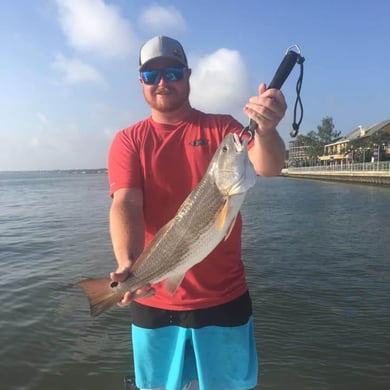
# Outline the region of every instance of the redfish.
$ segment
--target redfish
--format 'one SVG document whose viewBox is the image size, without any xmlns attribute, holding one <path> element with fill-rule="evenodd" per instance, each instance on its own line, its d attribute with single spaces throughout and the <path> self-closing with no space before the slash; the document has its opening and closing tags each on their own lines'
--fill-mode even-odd
<svg viewBox="0 0 390 390">
<path fill-rule="evenodd" d="M 164 226 L 157 233 L 150 243 L 136 260 L 133 266 L 131 275 L 123 282 L 113 282 L 110 278 L 100 279 L 84 279 L 75 284 L 83 289 L 90 302 L 90 312 L 92 316 L 97 316 L 120 301 L 126 291 L 133 291 L 147 284 L 153 284 L 165 280 L 164 287 L 173 295 L 189 269 L 203 260 L 222 240 L 227 238 L 233 227 L 238 213 L 248 190 L 256 183 L 256 173 L 248 157 L 247 140 L 241 141 L 237 134 L 229 133 L 223 140 L 216 151 L 203 178 L 181 205 L 175 216 Z"/>
</svg>

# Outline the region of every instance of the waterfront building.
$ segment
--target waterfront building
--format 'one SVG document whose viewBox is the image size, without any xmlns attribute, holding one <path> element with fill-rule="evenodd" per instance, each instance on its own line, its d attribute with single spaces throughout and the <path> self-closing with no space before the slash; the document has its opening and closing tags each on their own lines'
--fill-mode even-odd
<svg viewBox="0 0 390 390">
<path fill-rule="evenodd" d="M 354 155 L 357 151 L 353 147 L 354 141 L 361 141 L 359 153 L 365 153 L 370 145 L 372 136 L 379 131 L 382 131 L 389 134 L 390 138 L 390 119 L 366 127 L 359 126 L 344 137 L 330 144 L 324 145 L 324 152 L 322 156 L 319 156 L 319 160 L 324 164 L 340 164 L 352 162 L 354 159 Z M 388 143 L 383 145 L 378 145 L 378 150 L 369 151 L 372 153 L 374 159 L 379 157 L 379 149 L 383 150 L 385 158 L 390 158 L 390 146 Z"/>
<path fill-rule="evenodd" d="M 300 139 L 294 139 L 290 141 L 289 142 L 289 151 L 288 155 L 289 165 L 295 166 L 299 166 L 303 164 L 301 163 L 309 159 L 309 154 L 310 146 L 305 145 Z"/>
</svg>

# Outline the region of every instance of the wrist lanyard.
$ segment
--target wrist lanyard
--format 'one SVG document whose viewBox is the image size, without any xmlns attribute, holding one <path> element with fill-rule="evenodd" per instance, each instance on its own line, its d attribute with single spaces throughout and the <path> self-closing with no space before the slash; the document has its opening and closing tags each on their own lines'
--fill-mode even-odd
<svg viewBox="0 0 390 390">
<path fill-rule="evenodd" d="M 300 124 L 301 124 L 303 117 L 303 106 L 300 95 L 303 77 L 303 65 L 305 58 L 301 56 L 301 51 L 298 45 L 294 45 L 287 49 L 284 57 L 267 89 L 275 88 L 280 89 L 292 70 L 295 64 L 300 64 L 300 73 L 296 87 L 297 97 L 294 106 L 294 116 L 291 133 L 290 133 L 291 137 L 296 137 L 298 133 Z M 258 125 L 254 120 L 250 119 L 249 125 L 242 129 L 239 135 L 240 140 L 246 135 L 248 139 L 248 143 L 252 141 L 254 137 L 255 131 Z M 297 122 L 297 110 L 299 106 L 300 112 L 299 120 Z M 292 50 L 294 47 L 296 51 Z"/>
</svg>

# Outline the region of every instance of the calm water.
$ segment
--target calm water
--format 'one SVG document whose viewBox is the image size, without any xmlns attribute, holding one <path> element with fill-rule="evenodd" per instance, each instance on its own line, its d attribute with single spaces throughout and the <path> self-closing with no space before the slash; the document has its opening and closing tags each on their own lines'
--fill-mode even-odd
<svg viewBox="0 0 390 390">
<path fill-rule="evenodd" d="M 390 188 L 280 178 L 260 179 L 249 195 L 242 211 L 244 218 L 244 256 L 255 309 L 256 335 L 261 364 L 261 388 L 265 390 L 278 389 L 390 389 Z M 108 212 L 110 204 L 105 174 L 35 173 L 0 173 L 0 389 L 74 390 L 79 389 L 124 389 L 123 377 L 132 373 L 131 349 L 129 327 L 130 319 L 129 310 L 115 309 L 95 319 L 89 318 L 87 302 L 80 292 L 70 285 L 81 277 L 105 275 L 115 268 L 108 232 Z"/>
</svg>

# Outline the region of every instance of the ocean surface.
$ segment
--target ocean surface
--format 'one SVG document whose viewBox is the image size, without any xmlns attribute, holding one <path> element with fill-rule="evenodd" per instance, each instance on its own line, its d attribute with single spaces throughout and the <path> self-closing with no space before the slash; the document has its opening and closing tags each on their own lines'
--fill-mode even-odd
<svg viewBox="0 0 390 390">
<path fill-rule="evenodd" d="M 242 209 L 244 223 L 243 242 L 243 257 L 254 305 L 256 337 L 260 361 L 260 388 L 264 390 L 390 389 L 390 188 L 283 178 L 260 178 L 249 194 Z M 125 389 L 123 378 L 133 374 L 130 335 L 130 314 L 128 309 L 116 308 L 95 319 L 90 318 L 87 299 L 71 285 L 82 277 L 103 277 L 116 268 L 109 237 L 108 218 L 110 204 L 106 174 L 80 174 L 65 172 L 30 173 L 0 173 L 0 388 L 5 390 L 24 389 L 44 390 Z"/>
</svg>

